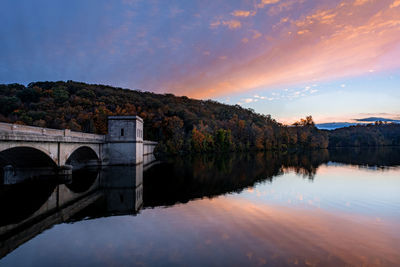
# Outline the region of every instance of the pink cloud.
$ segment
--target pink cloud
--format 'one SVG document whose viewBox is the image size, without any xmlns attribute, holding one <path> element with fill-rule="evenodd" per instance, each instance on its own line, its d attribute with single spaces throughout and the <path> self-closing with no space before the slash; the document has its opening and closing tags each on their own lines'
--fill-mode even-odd
<svg viewBox="0 0 400 267">
<path fill-rule="evenodd" d="M 273 36 L 269 38 L 269 43 L 260 42 L 247 50 L 243 51 L 243 46 L 239 45 L 246 37 L 240 39 L 236 49 L 231 50 L 231 56 L 225 52 L 227 59 L 219 62 L 212 62 L 198 69 L 194 69 L 190 75 L 185 77 L 173 77 L 176 79 L 167 81 L 168 88 L 173 88 L 177 94 L 184 94 L 198 98 L 207 98 L 242 92 L 262 87 L 266 88 L 279 85 L 286 85 L 315 80 L 323 81 L 343 77 L 362 75 L 369 73 L 369 70 L 380 71 L 391 68 L 400 67 L 400 61 L 390 60 L 390 54 L 395 52 L 400 42 L 400 12 L 394 8 L 390 8 L 396 3 L 391 1 L 384 5 L 375 1 L 370 4 L 357 6 L 340 4 L 333 8 L 320 8 L 302 16 L 296 20 L 285 19 L 291 25 L 279 25 Z M 221 24 L 231 29 L 236 29 L 244 26 L 238 21 L 222 21 Z M 287 34 L 292 31 L 298 34 Z"/>
</svg>

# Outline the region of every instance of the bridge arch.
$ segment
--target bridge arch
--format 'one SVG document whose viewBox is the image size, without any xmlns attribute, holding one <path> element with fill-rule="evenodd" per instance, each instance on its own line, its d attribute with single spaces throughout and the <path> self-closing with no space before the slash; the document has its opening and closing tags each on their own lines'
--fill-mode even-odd
<svg viewBox="0 0 400 267">
<path fill-rule="evenodd" d="M 57 167 L 56 163 L 52 157 L 51 152 L 45 150 L 39 147 L 25 146 L 15 146 L 13 147 L 7 148 L 0 151 L 0 166 L 4 167 L 5 166 L 10 165 L 16 168 L 32 168 L 53 167 Z"/>
<path fill-rule="evenodd" d="M 98 152 L 91 147 L 84 145 L 85 146 L 80 146 L 74 149 L 72 153 L 71 153 L 66 161 L 66 165 L 72 165 L 74 170 L 75 169 L 79 169 L 83 167 L 92 166 L 98 166 L 102 163 L 99 157 Z"/>
<path fill-rule="evenodd" d="M 71 182 L 70 183 L 66 183 L 65 185 L 71 192 L 76 193 L 84 193 L 88 191 L 95 184 L 99 176 L 99 171 L 98 169 L 90 168 L 86 168 L 74 171 L 73 170 Z"/>
<path fill-rule="evenodd" d="M 50 157 L 50 155 L 40 149 L 28 146 L 17 146 L 9 148 L 0 151 L 0 183 L 11 184 L 21 182 L 25 180 L 37 177 L 43 175 L 53 174 L 57 166 L 56 162 Z"/>
</svg>

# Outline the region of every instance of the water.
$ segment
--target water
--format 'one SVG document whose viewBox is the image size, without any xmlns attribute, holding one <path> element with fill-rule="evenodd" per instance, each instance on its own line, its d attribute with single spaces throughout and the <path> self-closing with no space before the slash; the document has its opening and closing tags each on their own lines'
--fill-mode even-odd
<svg viewBox="0 0 400 267">
<path fill-rule="evenodd" d="M 72 181 L 29 181 L 21 184 L 3 185 L 0 192 L 1 213 L 0 228 L 0 266 L 367 266 L 400 266 L 400 148 L 346 149 L 332 151 L 322 150 L 310 152 L 284 154 L 272 153 L 195 156 L 169 159 L 153 166 L 121 167 L 106 168 L 99 173 L 93 170 L 74 175 Z"/>
</svg>

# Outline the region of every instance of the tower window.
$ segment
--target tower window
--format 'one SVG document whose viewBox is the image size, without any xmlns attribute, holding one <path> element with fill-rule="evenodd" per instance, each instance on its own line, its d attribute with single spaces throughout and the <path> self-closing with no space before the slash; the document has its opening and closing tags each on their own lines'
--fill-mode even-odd
<svg viewBox="0 0 400 267">
<path fill-rule="evenodd" d="M 124 128 L 122 128 L 121 131 L 121 136 L 124 136 Z"/>
</svg>

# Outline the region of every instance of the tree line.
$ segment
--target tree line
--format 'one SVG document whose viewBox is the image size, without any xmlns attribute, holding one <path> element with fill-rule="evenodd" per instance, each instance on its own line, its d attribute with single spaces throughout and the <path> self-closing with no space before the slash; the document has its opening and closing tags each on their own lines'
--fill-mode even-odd
<svg viewBox="0 0 400 267">
<path fill-rule="evenodd" d="M 148 140 L 154 140 L 159 142 L 158 151 L 163 153 L 202 152 L 244 151 L 257 150 L 276 150 L 320 148 L 326 148 L 332 146 L 400 145 L 400 125 L 376 125 L 351 127 L 330 132 L 319 130 L 315 127 L 311 115 L 290 126 L 282 125 L 268 115 L 257 114 L 254 110 L 244 108 L 238 105 L 227 105 L 211 100 L 197 100 L 171 94 L 159 94 L 137 90 L 131 90 L 102 85 L 92 84 L 70 81 L 60 82 L 33 82 L 26 86 L 19 84 L 0 84 L 0 121 L 21 124 L 60 129 L 68 128 L 74 131 L 102 134 L 107 134 L 107 117 L 113 115 L 138 115 L 144 119 L 144 138 Z"/>
</svg>

